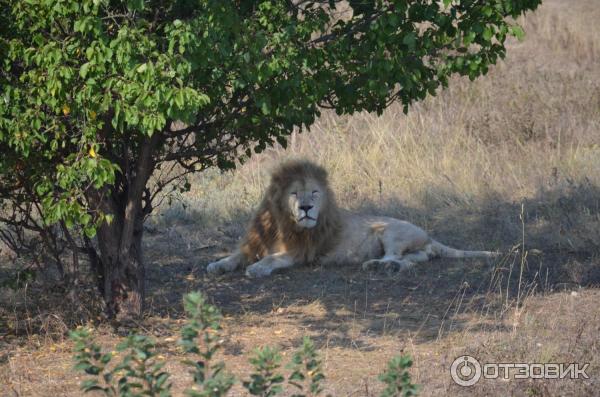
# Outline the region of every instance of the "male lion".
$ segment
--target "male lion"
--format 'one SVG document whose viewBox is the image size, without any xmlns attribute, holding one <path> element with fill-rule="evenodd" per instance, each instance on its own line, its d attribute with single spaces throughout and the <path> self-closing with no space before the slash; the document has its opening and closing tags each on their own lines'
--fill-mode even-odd
<svg viewBox="0 0 600 397">
<path fill-rule="evenodd" d="M 240 246 L 231 256 L 209 264 L 207 268 L 208 273 L 213 274 L 233 271 L 241 265 L 246 266 L 246 275 L 250 277 L 261 277 L 271 275 L 274 271 L 317 261 L 322 264 L 361 264 L 364 270 L 384 270 L 388 272 L 405 269 L 417 262 L 426 261 L 433 257 L 466 258 L 482 257 L 486 258 L 493 257 L 496 253 L 485 251 L 464 251 L 448 247 L 430 238 L 424 230 L 408 222 L 389 217 L 362 215 L 353 214 L 337 207 L 333 193 L 329 188 L 326 170 L 304 159 L 284 162 L 272 175 L 271 182 Z"/>
</svg>

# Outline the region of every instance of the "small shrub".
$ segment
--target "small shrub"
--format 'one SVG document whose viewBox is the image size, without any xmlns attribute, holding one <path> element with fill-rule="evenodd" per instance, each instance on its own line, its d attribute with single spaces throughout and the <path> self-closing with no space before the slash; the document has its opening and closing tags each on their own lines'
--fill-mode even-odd
<svg viewBox="0 0 600 397">
<path fill-rule="evenodd" d="M 314 343 L 306 335 L 303 339 L 303 344 L 299 350 L 293 356 L 289 367 L 293 370 L 288 380 L 289 383 L 301 390 L 308 390 L 309 395 L 319 395 L 322 391 L 321 382 L 325 377 L 322 371 L 321 364 Z M 301 397 L 306 396 L 303 394 L 294 394 L 295 397 Z M 303 387 L 302 383 L 307 384 Z"/>
<path fill-rule="evenodd" d="M 410 374 L 408 370 L 412 365 L 412 359 L 408 356 L 398 356 L 389 361 L 387 370 L 379 376 L 379 380 L 386 384 L 386 387 L 381 394 L 381 397 L 393 397 L 398 396 L 407 397 L 416 396 L 418 389 L 416 385 L 411 382 Z"/>
<path fill-rule="evenodd" d="M 254 355 L 249 361 L 254 367 L 255 372 L 250 375 L 250 380 L 243 382 L 244 387 L 253 395 L 264 397 L 271 397 L 276 395 L 283 391 L 282 384 L 285 378 L 278 372 L 281 362 L 281 356 L 277 349 L 268 346 L 254 350 Z"/>
<path fill-rule="evenodd" d="M 149 338 L 143 335 L 130 335 L 117 345 L 115 352 L 103 353 L 98 345 L 93 340 L 90 330 L 82 328 L 71 333 L 71 337 L 75 342 L 75 357 L 76 363 L 75 368 L 95 377 L 82 382 L 81 388 L 84 392 L 97 391 L 103 392 L 105 396 L 133 397 L 142 395 L 163 397 L 170 396 L 171 383 L 167 383 L 169 374 L 161 370 L 165 363 L 156 359 L 155 345 Z M 116 352 L 128 351 L 128 352 L 116 366 L 108 366 Z"/>
<path fill-rule="evenodd" d="M 115 352 L 103 352 L 99 345 L 94 342 L 92 332 L 85 328 L 79 328 L 70 335 L 75 344 L 75 369 L 92 376 L 81 383 L 81 389 L 85 392 L 98 391 L 109 397 L 130 397 L 145 396 L 166 397 L 172 395 L 169 374 L 162 370 L 165 364 L 164 360 L 159 360 L 154 343 L 148 336 L 131 334 L 117 345 Z M 215 356 L 221 346 L 220 331 L 221 316 L 217 308 L 208 304 L 201 293 L 191 293 L 184 296 L 184 306 L 188 319 L 187 324 L 182 328 L 180 346 L 194 357 L 183 361 L 191 370 L 194 387 L 185 391 L 186 395 L 193 397 L 224 397 L 235 383 L 235 378 L 226 371 L 224 362 L 215 360 Z M 281 355 L 277 349 L 268 346 L 256 349 L 249 360 L 254 370 L 242 384 L 251 395 L 266 397 L 275 396 L 287 390 L 284 386 L 289 386 L 293 397 L 309 397 L 321 395 L 323 391 L 322 382 L 325 378 L 317 351 L 313 343 L 308 337 L 304 337 L 302 345 L 293 355 L 287 368 L 290 372 L 287 380 L 281 371 Z M 378 378 L 386 385 L 380 397 L 402 396 L 407 397 L 417 395 L 417 386 L 412 383 L 408 370 L 413 363 L 409 356 L 394 357 L 388 364 L 388 369 Z M 111 362 L 118 353 L 127 352 L 117 364 Z"/>
<path fill-rule="evenodd" d="M 196 292 L 184 295 L 184 308 L 189 319 L 187 324 L 181 329 L 182 337 L 180 343 L 186 352 L 195 354 L 200 360 L 187 360 L 183 362 L 192 368 L 191 374 L 198 390 L 186 390 L 186 394 L 192 397 L 215 397 L 225 395 L 234 383 L 234 377 L 225 372 L 225 364 L 221 362 L 213 363 L 214 356 L 220 347 L 220 325 L 221 315 L 216 307 L 207 303 L 202 295 Z"/>
</svg>

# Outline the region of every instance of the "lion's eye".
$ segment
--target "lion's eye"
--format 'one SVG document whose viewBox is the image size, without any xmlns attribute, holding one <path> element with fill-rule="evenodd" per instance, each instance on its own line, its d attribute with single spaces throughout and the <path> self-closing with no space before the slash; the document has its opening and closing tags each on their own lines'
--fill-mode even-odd
<svg viewBox="0 0 600 397">
<path fill-rule="evenodd" d="M 290 195 L 293 196 L 297 196 L 297 192 L 291 192 Z"/>
<path fill-rule="evenodd" d="M 312 193 L 313 197 L 314 196 L 319 194 L 319 191 L 316 190 L 315 189 Z"/>
</svg>

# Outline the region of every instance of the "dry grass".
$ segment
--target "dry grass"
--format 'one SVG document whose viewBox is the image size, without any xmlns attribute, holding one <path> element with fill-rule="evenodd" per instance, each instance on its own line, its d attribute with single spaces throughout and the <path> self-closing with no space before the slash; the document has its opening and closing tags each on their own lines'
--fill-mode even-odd
<svg viewBox="0 0 600 397">
<path fill-rule="evenodd" d="M 381 118 L 366 113 L 341 118 L 327 112 L 309 132 L 293 136 L 287 150 L 276 148 L 254 158 L 233 173 L 208 172 L 198 177 L 181 204 L 164 209 L 152 219 L 152 232 L 146 235 L 150 315 L 143 328 L 161 340 L 177 334 L 181 319 L 181 293 L 200 288 L 225 311 L 226 348 L 224 354 L 233 371 L 241 375 L 248 365 L 244 355 L 257 345 L 278 344 L 286 355 L 300 343 L 301 334 L 312 335 L 323 352 L 329 389 L 335 396 L 377 394 L 376 376 L 387 359 L 403 350 L 415 358 L 414 376 L 423 386 L 423 395 L 592 395 L 598 393 L 600 312 L 598 308 L 600 275 L 600 52 L 600 11 L 595 0 L 547 0 L 538 12 L 523 21 L 527 36 L 524 42 L 512 42 L 506 59 L 476 82 L 455 78 L 447 90 L 413 107 L 407 117 L 397 108 L 390 108 Z M 268 181 L 269 169 L 286 157 L 309 157 L 327 167 L 340 204 L 356 211 L 392 215 L 417 223 L 443 242 L 469 249 L 500 249 L 508 254 L 492 266 L 478 261 L 435 261 L 419 266 L 412 273 L 391 279 L 379 279 L 350 268 L 299 269 L 254 283 L 235 273 L 216 280 L 205 277 L 204 264 L 232 250 Z M 9 325 L 28 308 L 30 315 L 21 325 L 38 318 L 20 338 L 9 340 L 0 329 L 0 396 L 79 395 L 76 376 L 70 370 L 70 344 L 60 339 L 61 322 L 56 321 L 57 334 L 48 338 L 39 324 L 60 312 L 36 307 L 15 296 L 2 308 L 0 324 Z M 590 381 L 483 381 L 467 391 L 451 383 L 449 367 L 455 357 L 466 352 L 488 362 L 590 362 Z M 161 353 L 171 359 L 178 392 L 186 386 L 186 375 L 179 363 L 182 354 L 161 344 Z M 99 329 L 99 338 L 108 348 L 118 337 L 112 330 Z"/>
<path fill-rule="evenodd" d="M 516 224 L 521 202 L 526 203 L 529 233 L 540 234 L 539 248 L 572 246 L 574 250 L 588 249 L 590 244 L 598 244 L 585 238 L 600 226 L 595 200 L 600 182 L 600 73 L 600 30 L 583 22 L 593 14 L 600 15 L 591 1 L 563 2 L 551 1 L 523 22 L 529 35 L 524 42 L 512 44 L 506 61 L 491 70 L 490 74 L 474 83 L 458 78 L 451 82 L 450 89 L 413 107 L 407 117 L 397 108 L 391 108 L 381 117 L 365 113 L 342 118 L 326 112 L 309 133 L 294 135 L 287 150 L 277 148 L 255 158 L 234 172 L 221 175 L 217 172 L 207 173 L 195 181 L 192 192 L 184 198 L 187 210 L 175 207 L 163 212 L 162 217 L 178 222 L 182 219 L 212 225 L 239 224 L 238 233 L 264 190 L 269 170 L 284 157 L 308 157 L 328 167 L 338 199 L 344 206 L 361 211 L 374 211 L 407 218 L 444 235 L 443 225 L 452 222 L 454 228 L 459 217 L 492 212 L 493 219 L 513 218 L 508 222 Z M 498 230 L 492 242 L 498 248 L 504 248 L 516 239 L 510 225 L 503 225 L 509 230 Z M 480 240 L 468 230 L 456 232 L 451 233 L 463 241 Z M 568 238 L 557 235 L 559 228 Z M 575 219 L 580 212 L 586 215 Z M 561 208 L 570 205 L 578 208 Z"/>
</svg>

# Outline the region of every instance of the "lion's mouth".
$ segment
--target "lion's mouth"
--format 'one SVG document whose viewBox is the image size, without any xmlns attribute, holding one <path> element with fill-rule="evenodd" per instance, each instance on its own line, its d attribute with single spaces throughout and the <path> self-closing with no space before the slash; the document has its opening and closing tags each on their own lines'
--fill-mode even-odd
<svg viewBox="0 0 600 397">
<path fill-rule="evenodd" d="M 311 217 L 307 215 L 306 215 L 302 217 L 297 220 L 300 221 L 307 219 L 311 220 L 316 221 L 316 219 Z"/>
</svg>

